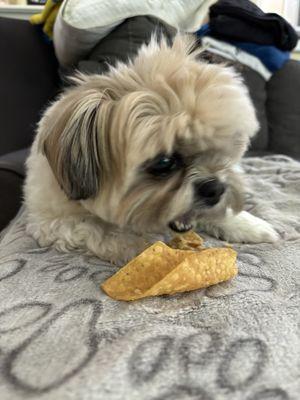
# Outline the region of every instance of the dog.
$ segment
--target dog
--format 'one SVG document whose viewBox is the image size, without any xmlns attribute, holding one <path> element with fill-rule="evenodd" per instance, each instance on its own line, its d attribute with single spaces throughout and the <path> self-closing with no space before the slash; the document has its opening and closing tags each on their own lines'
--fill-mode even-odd
<svg viewBox="0 0 300 400">
<path fill-rule="evenodd" d="M 196 223 L 207 233 L 231 242 L 275 242 L 279 236 L 270 224 L 243 210 L 243 177 L 238 165 L 259 125 L 247 90 L 240 77 L 233 68 L 199 61 L 199 53 L 189 36 L 177 35 L 172 44 L 152 38 L 149 44 L 143 45 L 133 60 L 111 67 L 107 74 L 90 75 L 78 74 L 73 78 L 74 85 L 66 90 L 45 112 L 40 122 L 27 164 L 27 175 L 24 191 L 24 198 L 28 213 L 27 231 L 35 238 L 40 246 L 52 246 L 61 251 L 81 251 L 118 264 L 126 262 L 170 230 L 182 233 L 193 228 Z"/>
</svg>

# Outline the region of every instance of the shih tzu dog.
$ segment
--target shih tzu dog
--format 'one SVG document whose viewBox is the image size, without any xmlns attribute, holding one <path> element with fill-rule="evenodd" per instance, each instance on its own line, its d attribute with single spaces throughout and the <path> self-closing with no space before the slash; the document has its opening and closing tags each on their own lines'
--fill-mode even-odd
<svg viewBox="0 0 300 400">
<path fill-rule="evenodd" d="M 197 60 L 198 52 L 193 50 L 193 42 L 188 37 L 177 35 L 170 46 L 165 40 L 151 40 L 150 44 L 142 46 L 136 58 L 126 64 L 119 64 L 104 75 L 77 75 L 74 79 L 75 85 L 65 91 L 57 101 L 48 108 L 39 124 L 38 132 L 27 163 L 28 172 L 25 187 L 25 202 L 28 212 L 27 231 L 43 246 L 53 245 L 61 251 L 81 250 L 114 263 L 126 262 L 170 229 L 176 232 L 185 232 L 197 224 L 208 233 L 231 242 L 274 242 L 279 236 L 268 223 L 243 211 L 243 189 L 242 178 L 237 166 L 258 126 L 255 111 L 240 77 L 229 67 L 209 64 Z"/>
</svg>

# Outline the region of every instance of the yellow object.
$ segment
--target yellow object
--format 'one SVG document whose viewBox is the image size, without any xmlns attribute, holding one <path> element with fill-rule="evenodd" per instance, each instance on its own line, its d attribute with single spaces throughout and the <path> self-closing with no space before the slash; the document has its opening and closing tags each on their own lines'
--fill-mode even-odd
<svg viewBox="0 0 300 400">
<path fill-rule="evenodd" d="M 173 249 L 161 242 L 156 242 L 151 246 L 121 269 L 114 275 L 103 283 L 101 286 L 105 293 L 114 299 L 129 301 L 151 296 L 156 296 L 166 294 L 173 294 L 179 292 L 184 292 L 207 287 L 233 278 L 237 273 L 236 259 L 237 254 L 233 249 L 227 248 L 217 248 L 205 249 L 199 252 L 188 250 L 179 250 Z"/>
<path fill-rule="evenodd" d="M 50 38 L 52 38 L 53 34 L 53 27 L 60 7 L 63 0 L 59 0 L 55 1 L 51 0 L 47 0 L 47 1 L 44 8 L 43 9 L 42 13 L 38 14 L 36 14 L 30 17 L 30 22 L 34 25 L 43 25 L 43 30 L 46 35 Z"/>
</svg>

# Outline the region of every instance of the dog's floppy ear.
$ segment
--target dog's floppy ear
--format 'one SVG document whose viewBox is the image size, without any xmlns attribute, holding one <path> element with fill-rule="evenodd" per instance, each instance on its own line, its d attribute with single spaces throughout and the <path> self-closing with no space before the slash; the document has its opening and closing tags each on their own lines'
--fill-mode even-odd
<svg viewBox="0 0 300 400">
<path fill-rule="evenodd" d="M 75 200 L 86 199 L 95 196 L 99 190 L 101 170 L 99 149 L 100 134 L 99 111 L 102 98 L 100 91 L 82 88 L 78 87 L 72 89 L 52 106 L 46 113 L 40 124 L 41 135 L 40 144 L 45 155 L 57 180 L 69 199 Z"/>
</svg>

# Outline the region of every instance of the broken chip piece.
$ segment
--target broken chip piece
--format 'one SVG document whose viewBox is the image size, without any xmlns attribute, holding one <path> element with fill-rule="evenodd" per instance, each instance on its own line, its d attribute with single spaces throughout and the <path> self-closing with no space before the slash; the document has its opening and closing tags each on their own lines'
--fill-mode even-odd
<svg viewBox="0 0 300 400">
<path fill-rule="evenodd" d="M 200 251 L 204 249 L 203 240 L 199 235 L 192 231 L 190 231 L 183 234 L 179 234 L 175 236 L 174 237 L 168 244 L 171 247 L 175 249 L 186 250 Z"/>
<path fill-rule="evenodd" d="M 114 299 L 128 301 L 139 299 L 145 297 L 189 291 L 207 287 L 233 278 L 237 273 L 236 258 L 237 254 L 233 249 L 227 248 L 219 248 L 205 249 L 200 252 L 173 249 L 161 242 L 156 242 L 121 269 L 114 275 L 103 283 L 101 286 L 105 293 Z"/>
</svg>

